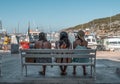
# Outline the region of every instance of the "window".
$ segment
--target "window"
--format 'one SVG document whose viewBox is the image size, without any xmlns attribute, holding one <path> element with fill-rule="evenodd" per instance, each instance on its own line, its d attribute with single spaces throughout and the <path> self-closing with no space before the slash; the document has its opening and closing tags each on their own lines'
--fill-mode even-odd
<svg viewBox="0 0 120 84">
<path fill-rule="evenodd" d="M 95 42 L 95 39 L 92 39 L 92 42 Z"/>
<path fill-rule="evenodd" d="M 118 43 L 114 41 L 115 42 L 109 42 L 109 43 L 114 45 Z"/>
<path fill-rule="evenodd" d="M 120 44 L 120 41 L 118 41 L 118 44 Z"/>
<path fill-rule="evenodd" d="M 87 39 L 88 42 L 90 42 L 90 39 Z"/>
</svg>

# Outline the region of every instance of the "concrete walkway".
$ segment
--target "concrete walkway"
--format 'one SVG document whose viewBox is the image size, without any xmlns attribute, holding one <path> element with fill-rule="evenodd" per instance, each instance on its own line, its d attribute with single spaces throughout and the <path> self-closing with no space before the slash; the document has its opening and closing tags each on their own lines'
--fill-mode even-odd
<svg viewBox="0 0 120 84">
<path fill-rule="evenodd" d="M 49 66 L 47 67 L 47 71 L 45 76 L 39 75 L 38 72 L 41 68 L 41 66 L 29 66 L 28 69 L 28 77 L 24 77 L 21 75 L 21 71 L 20 56 L 19 54 L 12 54 L 12 56 L 9 52 L 5 53 L 2 53 L 2 52 L 0 53 L 2 56 L 2 77 L 0 77 L 0 84 L 94 84 L 92 83 L 101 84 L 120 84 L 120 74 L 116 74 L 116 68 L 119 67 L 120 67 L 120 62 L 119 60 L 103 59 L 101 58 L 100 60 L 99 58 L 97 59 L 96 70 L 96 80 L 92 80 L 94 79 L 88 77 L 87 75 L 85 78 L 82 73 L 82 68 L 79 66 L 77 69 L 77 75 L 75 76 L 72 75 L 72 68 L 70 65 L 67 69 L 67 74 L 66 76 L 62 76 L 60 75 L 60 71 L 58 66 L 52 66 L 54 67 Z M 89 75 L 89 67 L 87 67 L 88 72 L 88 76 Z"/>
</svg>

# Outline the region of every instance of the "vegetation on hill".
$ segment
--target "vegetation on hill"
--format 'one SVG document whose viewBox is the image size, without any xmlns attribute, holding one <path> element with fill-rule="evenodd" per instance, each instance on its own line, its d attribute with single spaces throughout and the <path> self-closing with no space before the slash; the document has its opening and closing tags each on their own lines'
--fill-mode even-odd
<svg viewBox="0 0 120 84">
<path fill-rule="evenodd" d="M 110 17 L 107 17 L 103 18 L 95 19 L 87 23 L 78 25 L 77 26 L 65 29 L 66 31 L 70 32 L 71 31 L 83 29 L 88 29 L 86 28 L 92 29 L 90 30 L 94 32 L 98 35 L 120 35 L 120 14 L 115 15 Z"/>
</svg>

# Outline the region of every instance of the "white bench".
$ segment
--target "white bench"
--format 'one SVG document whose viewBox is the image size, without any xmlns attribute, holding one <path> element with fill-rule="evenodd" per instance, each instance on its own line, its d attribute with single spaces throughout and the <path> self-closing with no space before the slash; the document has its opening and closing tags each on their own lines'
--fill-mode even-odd
<svg viewBox="0 0 120 84">
<path fill-rule="evenodd" d="M 22 73 L 23 75 L 23 70 L 25 66 L 26 77 L 27 75 L 27 66 L 31 65 L 33 66 L 37 65 L 40 66 L 44 65 L 51 66 L 51 65 L 56 66 L 62 65 L 73 66 L 73 65 L 80 66 L 84 65 L 86 66 L 90 66 L 90 75 L 93 77 L 95 77 L 96 69 L 96 50 L 94 49 L 86 49 L 82 50 L 70 49 L 29 49 L 25 50 L 20 50 L 21 52 L 21 59 L 22 69 Z M 74 58 L 72 57 L 77 58 L 89 58 L 89 62 L 85 63 L 77 63 L 73 62 L 69 63 L 58 63 L 54 62 L 48 63 L 36 63 L 26 62 L 25 59 L 29 57 L 30 58 L 42 58 L 40 57 L 51 58 L 53 57 L 58 58 Z M 80 52 L 79 54 L 75 52 Z M 81 54 L 84 52 L 86 54 Z"/>
</svg>

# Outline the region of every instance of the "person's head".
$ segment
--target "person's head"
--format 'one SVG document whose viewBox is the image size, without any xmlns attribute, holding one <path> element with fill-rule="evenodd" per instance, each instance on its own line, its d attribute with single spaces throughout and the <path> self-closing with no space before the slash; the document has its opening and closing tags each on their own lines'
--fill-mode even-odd
<svg viewBox="0 0 120 84">
<path fill-rule="evenodd" d="M 39 33 L 39 41 L 44 40 L 42 41 L 47 41 L 46 36 L 44 32 L 40 32 L 42 33 Z"/>
<path fill-rule="evenodd" d="M 80 39 L 84 38 L 85 34 L 84 31 L 80 30 L 81 31 L 78 31 L 77 35 L 78 39 Z"/>
<path fill-rule="evenodd" d="M 59 46 L 63 46 L 64 44 L 66 47 L 67 48 L 71 47 L 70 46 L 70 41 L 69 41 L 67 32 L 63 31 L 60 33 L 60 37 Z M 65 44 L 66 44 L 67 45 L 65 45 Z"/>
<path fill-rule="evenodd" d="M 63 38 L 68 38 L 68 36 L 67 32 L 63 31 L 60 33 L 60 40 L 65 39 Z"/>
</svg>

